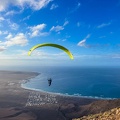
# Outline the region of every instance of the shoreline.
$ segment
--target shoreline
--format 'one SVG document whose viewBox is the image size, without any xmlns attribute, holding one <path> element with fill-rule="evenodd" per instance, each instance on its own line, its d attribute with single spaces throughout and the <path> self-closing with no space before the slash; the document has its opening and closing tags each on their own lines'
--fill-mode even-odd
<svg viewBox="0 0 120 120">
<path fill-rule="evenodd" d="M 80 98 L 90 99 L 103 100 L 111 100 L 120 99 L 118 98 L 105 98 L 99 97 L 95 96 L 97 97 L 87 96 L 73 95 L 65 94 L 61 93 L 57 93 L 49 92 L 39 89 L 37 89 L 26 87 L 21 84 L 21 88 L 28 90 L 36 91 L 37 92 L 41 92 L 47 94 L 45 93 L 50 94 L 61 96 L 66 97 Z M 29 81 L 28 80 L 28 82 L 29 82 Z"/>
</svg>

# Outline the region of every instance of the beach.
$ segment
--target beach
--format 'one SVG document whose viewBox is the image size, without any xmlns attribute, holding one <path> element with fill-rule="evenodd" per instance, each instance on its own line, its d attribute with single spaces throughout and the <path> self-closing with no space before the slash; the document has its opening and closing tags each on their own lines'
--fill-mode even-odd
<svg viewBox="0 0 120 120">
<path fill-rule="evenodd" d="M 41 73 L 32 72 L 10 71 L 0 71 L 0 120 L 72 120 L 70 119 L 81 117 L 85 115 L 97 113 L 106 111 L 107 110 L 120 106 L 120 101 L 119 99 L 111 100 L 105 100 L 89 98 L 75 97 L 68 96 L 55 94 L 39 91 L 38 91 L 22 88 L 21 85 L 22 84 L 26 82 L 29 82 L 29 79 L 35 77 Z"/>
</svg>

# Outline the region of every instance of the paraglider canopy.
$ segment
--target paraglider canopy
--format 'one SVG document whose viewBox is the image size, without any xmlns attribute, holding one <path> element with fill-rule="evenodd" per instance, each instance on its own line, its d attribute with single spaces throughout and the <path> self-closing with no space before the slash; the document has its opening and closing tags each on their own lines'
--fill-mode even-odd
<svg viewBox="0 0 120 120">
<path fill-rule="evenodd" d="M 28 55 L 30 56 L 32 52 L 33 51 L 37 48 L 46 46 L 55 47 L 60 49 L 67 53 L 70 58 L 70 59 L 74 59 L 72 53 L 66 48 L 60 45 L 51 43 L 45 43 L 41 44 L 38 44 L 34 46 L 29 50 Z"/>
</svg>

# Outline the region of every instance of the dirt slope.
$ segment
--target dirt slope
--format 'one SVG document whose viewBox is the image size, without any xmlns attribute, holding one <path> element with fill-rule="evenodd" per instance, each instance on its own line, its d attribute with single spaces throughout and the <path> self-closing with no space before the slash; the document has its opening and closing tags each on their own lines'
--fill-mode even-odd
<svg viewBox="0 0 120 120">
<path fill-rule="evenodd" d="M 103 113 L 96 114 L 92 115 L 85 116 L 81 118 L 75 119 L 72 120 L 120 120 L 120 108 L 115 108 L 113 109 L 112 109 Z"/>
</svg>

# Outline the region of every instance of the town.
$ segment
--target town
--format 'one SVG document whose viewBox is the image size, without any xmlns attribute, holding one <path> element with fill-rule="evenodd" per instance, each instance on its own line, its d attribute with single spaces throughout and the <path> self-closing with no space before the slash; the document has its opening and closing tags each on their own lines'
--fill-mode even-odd
<svg viewBox="0 0 120 120">
<path fill-rule="evenodd" d="M 49 93 L 45 94 L 41 94 L 41 93 L 37 91 L 34 91 L 30 93 L 27 100 L 26 106 L 38 106 L 46 104 L 57 104 L 58 103 L 56 97 L 56 95 L 50 94 Z"/>
</svg>

